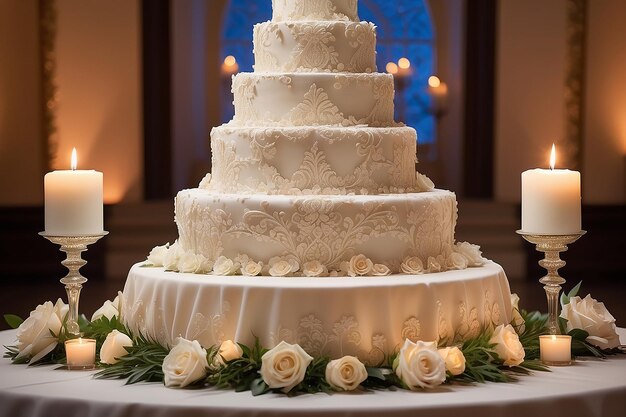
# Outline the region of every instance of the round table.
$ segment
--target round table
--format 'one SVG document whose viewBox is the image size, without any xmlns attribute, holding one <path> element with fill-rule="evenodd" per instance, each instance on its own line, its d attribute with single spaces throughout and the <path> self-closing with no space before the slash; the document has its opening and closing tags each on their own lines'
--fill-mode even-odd
<svg viewBox="0 0 626 417">
<path fill-rule="evenodd" d="M 451 385 L 427 392 L 389 391 L 304 395 L 291 398 L 276 393 L 255 397 L 248 392 L 239 393 L 212 389 L 192 390 L 168 389 L 159 384 L 141 384 L 126 386 L 119 380 L 96 380 L 92 378 L 94 371 L 76 371 L 56 370 L 57 366 L 34 366 L 12 365 L 8 359 L 0 359 L 0 417 L 40 416 L 89 417 L 156 416 L 266 416 L 270 415 L 341 416 L 429 416 L 434 417 L 472 415 L 476 417 L 497 416 L 508 417 L 541 415 L 545 417 L 610 416 L 626 416 L 626 355 L 619 355 L 603 361 L 589 359 L 579 360 L 572 366 L 551 368 L 551 372 L 537 372 L 532 375 L 520 377 L 517 383 L 490 383 L 467 386 Z M 15 331 L 0 332 L 0 345 L 10 345 L 14 342 Z M 619 329 L 622 341 L 626 340 L 626 329 Z"/>
</svg>

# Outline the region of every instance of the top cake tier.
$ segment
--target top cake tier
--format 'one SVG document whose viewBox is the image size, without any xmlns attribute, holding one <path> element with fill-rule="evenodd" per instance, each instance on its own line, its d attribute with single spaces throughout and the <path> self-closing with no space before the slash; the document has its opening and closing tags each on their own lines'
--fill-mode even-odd
<svg viewBox="0 0 626 417">
<path fill-rule="evenodd" d="M 318 20 L 335 21 L 359 21 L 357 10 L 357 0 L 272 0 L 273 15 L 271 19 L 275 22 L 288 21 Z"/>
</svg>

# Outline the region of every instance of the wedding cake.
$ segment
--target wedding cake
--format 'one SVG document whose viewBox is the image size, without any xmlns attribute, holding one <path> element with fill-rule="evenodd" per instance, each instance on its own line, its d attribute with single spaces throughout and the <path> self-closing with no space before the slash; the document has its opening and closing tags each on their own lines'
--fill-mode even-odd
<svg viewBox="0 0 626 417">
<path fill-rule="evenodd" d="M 511 309 L 509 285 L 501 266 L 484 259 L 476 246 L 453 240 L 458 208 L 453 192 L 435 189 L 430 179 L 415 171 L 417 139 L 415 130 L 394 121 L 394 83 L 392 75 L 376 73 L 376 26 L 358 20 L 356 0 L 273 0 L 273 20 L 254 25 L 254 72 L 234 75 L 232 83 L 235 111 L 234 120 L 211 131 L 212 169 L 197 188 L 179 192 L 174 203 L 179 236 L 175 244 L 154 248 L 146 263 L 132 267 L 124 290 L 125 320 L 128 327 L 169 345 L 179 335 L 208 346 L 229 338 L 251 345 L 257 336 L 270 348 L 282 340 L 299 343 L 308 353 L 334 356 L 352 354 L 375 364 L 407 338 L 454 341 L 476 336 L 482 327 L 509 322 Z"/>
</svg>

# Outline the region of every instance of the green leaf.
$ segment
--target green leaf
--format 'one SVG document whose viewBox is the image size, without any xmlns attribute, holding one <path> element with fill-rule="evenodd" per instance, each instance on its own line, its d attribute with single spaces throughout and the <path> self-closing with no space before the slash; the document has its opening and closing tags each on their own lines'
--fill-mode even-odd
<svg viewBox="0 0 626 417">
<path fill-rule="evenodd" d="M 582 279 L 577 285 L 572 288 L 568 294 L 568 297 L 571 298 L 576 297 L 580 289 L 582 284 Z"/>
<path fill-rule="evenodd" d="M 571 336 L 574 340 L 585 341 L 589 335 L 590 334 L 586 331 L 581 329 L 573 329 L 567 334 Z"/>
<path fill-rule="evenodd" d="M 562 294 L 561 292 L 560 302 L 562 306 L 569 304 L 570 300 L 570 298 L 563 292 Z"/>
<path fill-rule="evenodd" d="M 368 377 L 378 379 L 384 381 L 386 380 L 385 376 L 382 371 L 382 369 L 374 367 L 366 367 Z"/>
<path fill-rule="evenodd" d="M 264 381 L 263 378 L 259 377 L 259 378 L 253 380 L 250 384 L 250 390 L 253 396 L 256 396 L 261 395 L 269 391 L 269 387 L 267 385 Z"/>
<path fill-rule="evenodd" d="M 16 329 L 17 328 L 22 324 L 24 320 L 18 316 L 16 315 L 10 314 L 6 314 L 5 313 L 4 318 L 6 322 L 12 329 Z"/>
</svg>

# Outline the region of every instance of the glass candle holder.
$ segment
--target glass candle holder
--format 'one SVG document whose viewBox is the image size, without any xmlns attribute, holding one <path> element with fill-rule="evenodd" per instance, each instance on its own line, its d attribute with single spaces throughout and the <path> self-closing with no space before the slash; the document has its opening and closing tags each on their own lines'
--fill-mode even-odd
<svg viewBox="0 0 626 417">
<path fill-rule="evenodd" d="M 572 363 L 571 354 L 571 336 L 567 335 L 543 335 L 539 337 L 540 341 L 540 357 L 542 362 L 547 365 L 558 366 L 570 365 Z"/>
<path fill-rule="evenodd" d="M 96 345 L 96 339 L 77 338 L 68 340 L 65 343 L 65 347 L 67 362 L 67 368 L 70 370 L 85 370 L 94 369 L 95 365 Z"/>
</svg>

